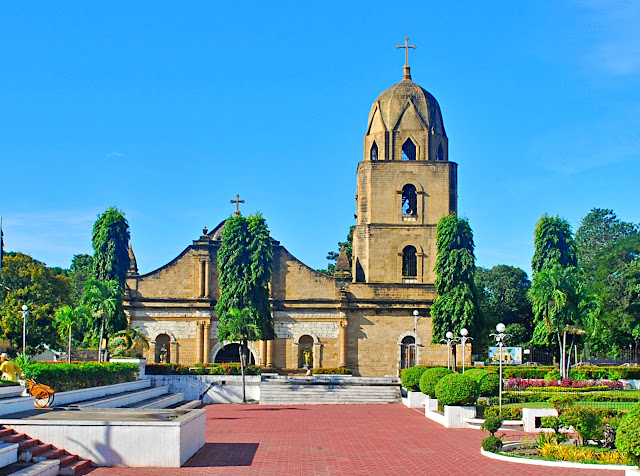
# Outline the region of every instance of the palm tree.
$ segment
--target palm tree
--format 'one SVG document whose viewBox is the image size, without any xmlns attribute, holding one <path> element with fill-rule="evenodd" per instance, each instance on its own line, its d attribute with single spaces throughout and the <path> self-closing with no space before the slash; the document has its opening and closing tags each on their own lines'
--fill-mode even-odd
<svg viewBox="0 0 640 476">
<path fill-rule="evenodd" d="M 139 345 L 149 350 L 149 340 L 145 335 L 141 333 L 139 325 L 135 328 L 127 327 L 126 329 L 119 331 L 114 334 L 110 345 L 113 349 L 113 355 L 126 355 Z"/>
<path fill-rule="evenodd" d="M 63 340 L 68 335 L 68 363 L 71 363 L 72 328 L 86 318 L 87 313 L 87 309 L 81 306 L 74 309 L 70 306 L 66 305 L 56 310 L 54 317 L 54 324 L 56 327 L 59 335 Z"/>
<path fill-rule="evenodd" d="M 123 293 L 119 283 L 114 280 L 101 281 L 94 279 L 90 279 L 85 286 L 85 292 L 83 296 L 83 303 L 90 309 L 93 318 L 92 322 L 95 333 L 100 327 L 99 353 L 98 358 L 99 362 L 103 361 L 102 348 L 102 344 L 105 334 L 106 329 L 107 340 L 109 333 L 123 329 L 126 325 L 126 318 L 122 309 L 122 303 Z"/>
<path fill-rule="evenodd" d="M 233 308 L 226 314 L 224 319 L 220 319 L 220 323 L 218 331 L 218 336 L 220 340 L 228 342 L 235 341 L 240 341 L 240 346 L 239 350 L 240 358 L 242 379 L 243 395 L 243 402 L 246 402 L 245 377 L 245 368 L 248 352 L 248 342 L 258 340 L 260 331 L 259 327 L 251 310 L 247 308 L 239 309 Z"/>
</svg>

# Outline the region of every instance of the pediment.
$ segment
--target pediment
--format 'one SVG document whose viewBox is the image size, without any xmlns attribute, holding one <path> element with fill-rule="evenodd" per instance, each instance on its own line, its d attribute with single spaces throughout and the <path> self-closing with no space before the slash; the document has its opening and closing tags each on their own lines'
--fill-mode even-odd
<svg viewBox="0 0 640 476">
<path fill-rule="evenodd" d="M 374 133 L 384 132 L 387 130 L 383 121 L 380 108 L 380 104 L 378 101 L 374 107 L 374 110 L 370 120 L 367 132 L 367 135 Z"/>
<path fill-rule="evenodd" d="M 408 99 L 402 112 L 395 123 L 394 131 L 403 130 L 428 130 L 428 126 L 426 122 L 419 113 L 415 105 L 411 99 Z"/>
</svg>

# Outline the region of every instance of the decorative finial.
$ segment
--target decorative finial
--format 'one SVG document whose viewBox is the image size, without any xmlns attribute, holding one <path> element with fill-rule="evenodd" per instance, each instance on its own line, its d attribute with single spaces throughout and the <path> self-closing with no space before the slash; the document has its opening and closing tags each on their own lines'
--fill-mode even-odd
<svg viewBox="0 0 640 476">
<path fill-rule="evenodd" d="M 240 203 L 245 203 L 245 201 L 243 200 L 239 200 L 239 195 L 237 194 L 235 200 L 231 200 L 230 203 L 235 203 L 236 205 L 235 216 L 236 216 L 240 215 L 239 206 Z"/>
<path fill-rule="evenodd" d="M 404 48 L 405 50 L 405 64 L 403 68 L 403 79 L 406 79 L 411 80 L 410 67 L 409 68 L 408 57 L 408 52 L 409 48 L 415 49 L 418 47 L 415 45 L 409 45 L 408 42 L 408 37 L 404 37 L 405 43 L 405 45 L 397 45 L 396 47 L 397 49 Z"/>
<path fill-rule="evenodd" d="M 203 235 L 207 235 L 208 233 L 208 228 L 205 226 L 203 229 Z"/>
</svg>

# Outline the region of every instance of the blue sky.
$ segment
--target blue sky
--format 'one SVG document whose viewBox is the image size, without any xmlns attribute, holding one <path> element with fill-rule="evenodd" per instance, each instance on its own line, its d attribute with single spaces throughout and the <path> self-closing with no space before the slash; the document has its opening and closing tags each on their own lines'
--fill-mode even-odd
<svg viewBox="0 0 640 476">
<path fill-rule="evenodd" d="M 534 224 L 544 212 L 567 218 L 575 228 L 592 207 L 611 208 L 624 220 L 640 222 L 637 187 L 640 169 L 640 3 L 628 1 L 448 2 L 280 2 L 23 2 L 0 4 L 0 215 L 4 219 L 5 249 L 26 252 L 51 266 L 68 267 L 74 253 L 91 253 L 90 230 L 97 215 L 112 204 L 122 209 L 128 218 L 140 272 L 149 272 L 176 257 L 206 226 L 210 229 L 232 213 L 236 192 L 245 200 L 244 213 L 263 212 L 274 237 L 303 262 L 315 268 L 326 267 L 325 252 L 336 248 L 354 222 L 356 175 L 369 109 L 379 93 L 402 79 L 403 51 L 395 48 L 407 35 L 419 47 L 410 53 L 413 80 L 432 93 L 440 103 L 450 144 L 449 156 L 459 164 L 459 211 L 474 229 L 478 266 L 509 264 L 530 270 Z"/>
</svg>

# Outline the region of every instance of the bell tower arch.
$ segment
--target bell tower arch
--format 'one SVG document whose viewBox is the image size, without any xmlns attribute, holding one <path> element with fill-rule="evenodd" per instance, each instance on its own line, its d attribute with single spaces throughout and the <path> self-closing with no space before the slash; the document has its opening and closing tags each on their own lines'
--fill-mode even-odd
<svg viewBox="0 0 640 476">
<path fill-rule="evenodd" d="M 364 139 L 363 159 L 357 166 L 357 223 L 354 231 L 353 258 L 354 281 L 372 283 L 396 283 L 400 282 L 422 284 L 435 282 L 436 225 L 441 217 L 457 210 L 457 164 L 449 160 L 448 141 L 439 104 L 431 94 L 412 81 L 407 57 L 402 81 L 383 92 L 372 105 Z"/>
</svg>

